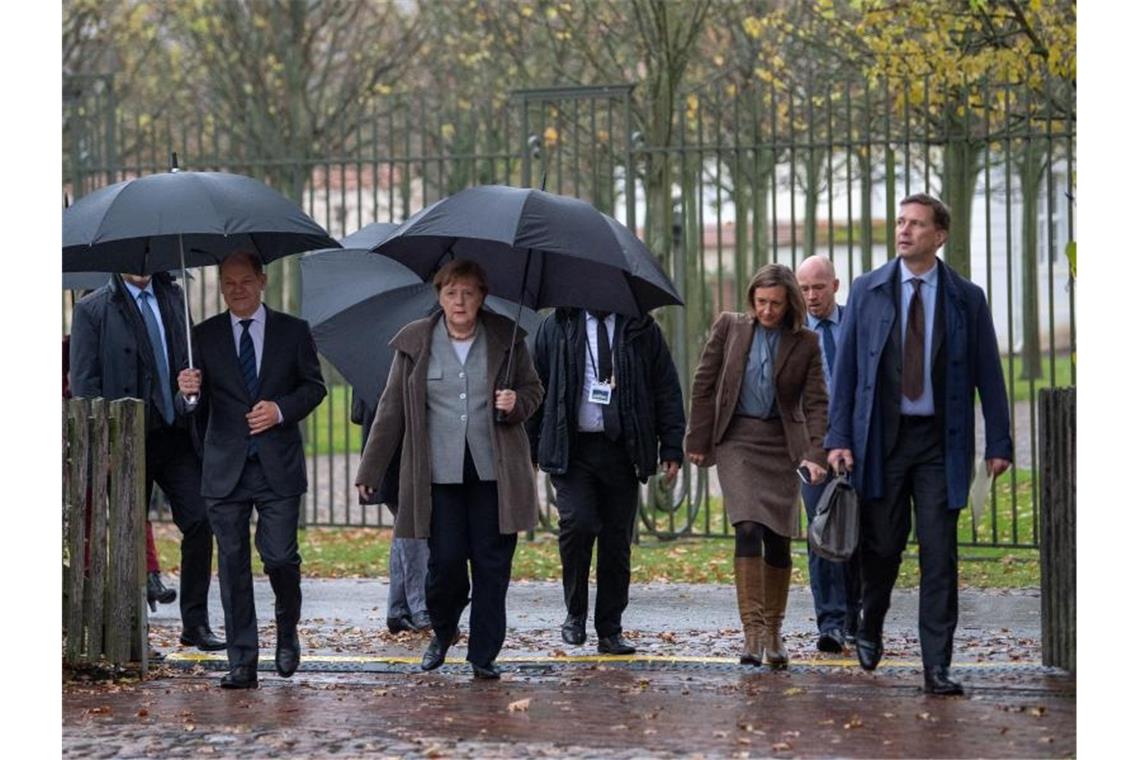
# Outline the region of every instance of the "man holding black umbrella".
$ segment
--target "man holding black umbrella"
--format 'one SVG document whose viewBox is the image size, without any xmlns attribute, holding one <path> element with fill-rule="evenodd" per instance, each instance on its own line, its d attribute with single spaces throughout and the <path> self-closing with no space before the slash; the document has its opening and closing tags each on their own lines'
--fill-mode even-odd
<svg viewBox="0 0 1140 760">
<path fill-rule="evenodd" d="M 70 382 L 72 395 L 83 398 L 140 398 L 146 401 L 145 477 L 147 502 L 156 481 L 170 499 L 174 519 L 182 534 L 181 550 L 180 607 L 183 629 L 180 642 L 208 652 L 225 648 L 225 642 L 213 634 L 209 625 L 207 603 L 214 540 L 200 491 L 201 461 L 194 447 L 188 422 L 174 407 L 174 374 L 188 365 L 182 291 L 164 271 L 154 275 L 114 274 L 108 283 L 79 301 L 74 308 L 70 346 Z M 154 583 L 154 578 L 148 579 L 148 595 Z"/>
<path fill-rule="evenodd" d="M 269 309 L 260 300 L 266 281 L 259 256 L 241 249 L 227 257 L 218 268 L 221 289 L 228 311 L 203 322 L 194 329 L 194 348 L 199 367 L 179 373 L 180 403 L 196 411 L 205 429 L 202 488 L 219 548 L 219 576 L 225 614 L 230 672 L 220 680 L 222 688 L 256 688 L 259 644 L 250 565 L 249 523 L 253 507 L 258 509 L 256 543 L 275 595 L 275 617 L 277 629 L 276 670 L 283 678 L 292 676 L 300 661 L 300 645 L 296 630 L 301 608 L 300 565 L 297 536 L 301 495 L 308 489 L 300 423 L 327 395 L 314 344 L 307 322 Z"/>
<path fill-rule="evenodd" d="M 557 492 L 556 503 L 559 514 L 559 542 L 567 616 L 561 630 L 562 640 L 571 645 L 583 645 L 588 607 L 588 579 L 595 538 L 598 544 L 597 592 L 594 610 L 599 652 L 606 654 L 632 654 L 636 650 L 622 635 L 621 617 L 627 604 L 630 578 L 630 551 L 638 497 L 638 481 L 646 482 L 660 464 L 668 483 L 675 477 L 681 461 L 685 424 L 682 392 L 671 356 L 661 330 L 650 315 L 632 318 L 617 314 L 562 308 L 546 317 L 536 337 L 535 366 L 546 392 L 543 408 L 527 422 L 536 464 L 549 473 Z"/>
</svg>

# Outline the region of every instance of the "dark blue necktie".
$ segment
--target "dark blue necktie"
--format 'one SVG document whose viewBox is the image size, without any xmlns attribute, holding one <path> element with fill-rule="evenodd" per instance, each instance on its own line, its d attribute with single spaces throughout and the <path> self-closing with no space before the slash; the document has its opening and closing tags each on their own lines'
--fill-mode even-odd
<svg viewBox="0 0 1140 760">
<path fill-rule="evenodd" d="M 239 363 L 246 388 L 252 400 L 256 403 L 260 392 L 255 351 L 253 341 L 249 331 L 253 319 L 244 319 L 240 321 L 242 328 L 239 344 Z M 257 452 L 257 439 L 251 436 L 247 445 L 247 457 L 253 457 Z"/>
<path fill-rule="evenodd" d="M 143 291 L 138 296 L 140 310 L 148 335 L 157 369 L 161 400 L 161 411 L 163 418 L 168 425 L 173 423 L 174 417 L 173 399 L 170 382 L 169 364 L 164 351 L 160 326 L 149 304 L 150 293 Z"/>
<path fill-rule="evenodd" d="M 834 367 L 835 343 L 831 327 L 831 321 L 826 319 L 818 322 L 822 330 L 824 353 L 826 358 L 828 373 L 833 373 Z"/>
</svg>

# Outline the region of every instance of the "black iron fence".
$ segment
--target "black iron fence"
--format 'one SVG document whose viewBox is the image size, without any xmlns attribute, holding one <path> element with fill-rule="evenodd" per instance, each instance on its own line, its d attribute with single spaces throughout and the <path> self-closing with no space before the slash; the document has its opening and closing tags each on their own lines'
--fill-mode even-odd
<svg viewBox="0 0 1140 760">
<path fill-rule="evenodd" d="M 815 252 L 832 258 L 841 281 L 840 302 L 854 278 L 894 256 L 893 225 L 898 200 L 910 192 L 929 191 L 949 201 L 955 219 L 943 257 L 986 290 L 995 319 L 1010 398 L 1016 468 L 995 485 L 983 516 L 961 520 L 964 545 L 1037 546 L 1039 490 L 1035 395 L 1039 388 L 1076 384 L 1074 287 L 1065 251 L 1075 236 L 1075 98 L 1071 87 L 1045 73 L 1031 81 L 963 81 L 960 86 L 932 85 L 929 80 L 851 79 L 800 82 L 760 81 L 739 89 L 721 87 L 683 93 L 673 115 L 641 109 L 634 85 L 526 90 L 478 104 L 421 96 L 376 97 L 367 125 L 340 136 L 318 155 L 271 159 L 208 114 L 175 123 L 146 121 L 116 104 L 112 77 L 90 77 L 65 83 L 64 190 L 74 197 L 123 178 L 168 169 L 170 150 L 178 151 L 183 168 L 239 172 L 261 178 L 293 198 L 336 237 L 374 221 L 400 221 L 432 201 L 470 185 L 491 183 L 536 186 L 584 198 L 637 230 L 673 277 L 688 305 L 658 312 L 686 387 L 711 323 L 721 310 L 740 310 L 744 286 L 757 267 L 772 260 L 792 266 Z M 361 435 L 349 421 L 350 392 L 334 369 L 324 367 L 331 393 L 306 424 L 311 484 L 303 514 L 309 525 L 390 525 L 383 509 L 358 506 L 352 485 Z M 672 489 L 652 481 L 644 492 L 640 530 L 661 536 L 730 534 L 715 475 L 686 466 Z M 300 307 L 296 261 L 287 260 L 270 266 L 269 304 L 294 312 Z M 191 284 L 191 310 L 198 321 L 221 310 L 214 271 L 203 271 Z M 556 523 L 548 504 L 541 515 L 546 528 Z"/>
</svg>

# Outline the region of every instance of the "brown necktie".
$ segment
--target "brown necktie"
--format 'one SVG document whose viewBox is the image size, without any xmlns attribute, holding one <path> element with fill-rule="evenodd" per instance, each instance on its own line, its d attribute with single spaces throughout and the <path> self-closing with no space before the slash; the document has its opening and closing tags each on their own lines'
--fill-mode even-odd
<svg viewBox="0 0 1140 760">
<path fill-rule="evenodd" d="M 922 395 L 924 383 L 924 360 L 925 314 L 921 293 L 922 280 L 914 278 L 909 281 L 914 285 L 914 292 L 909 305 L 906 334 L 904 339 L 902 385 L 902 392 L 906 398 L 915 401 Z"/>
</svg>

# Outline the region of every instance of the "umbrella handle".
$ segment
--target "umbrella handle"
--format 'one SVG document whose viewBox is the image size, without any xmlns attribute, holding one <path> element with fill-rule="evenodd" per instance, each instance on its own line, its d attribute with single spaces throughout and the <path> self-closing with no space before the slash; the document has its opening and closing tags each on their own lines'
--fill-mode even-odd
<svg viewBox="0 0 1140 760">
<path fill-rule="evenodd" d="M 192 338 L 190 326 L 189 295 L 188 274 L 186 269 L 182 235 L 179 233 L 179 244 L 181 271 L 183 288 L 184 322 L 186 336 L 188 356 L 188 368 L 194 369 Z M 197 396 L 187 397 L 188 403 L 193 404 L 197 401 Z"/>
</svg>

